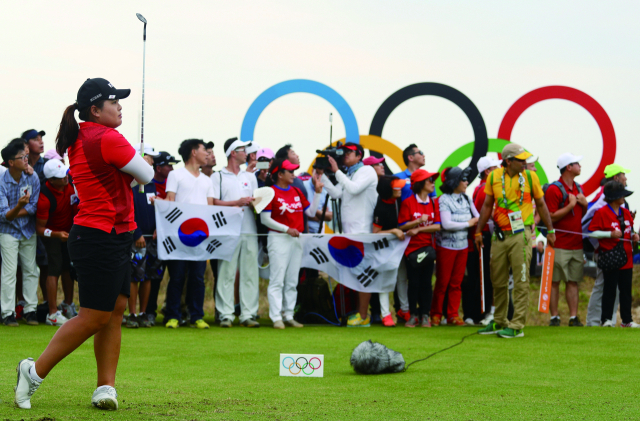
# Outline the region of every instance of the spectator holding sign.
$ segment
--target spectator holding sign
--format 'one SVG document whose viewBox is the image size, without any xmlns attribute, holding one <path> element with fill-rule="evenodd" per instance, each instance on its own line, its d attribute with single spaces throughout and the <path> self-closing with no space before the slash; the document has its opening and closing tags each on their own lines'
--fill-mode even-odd
<svg viewBox="0 0 640 421">
<path fill-rule="evenodd" d="M 286 325 L 297 328 L 302 328 L 302 324 L 293 319 L 294 307 L 296 303 L 298 279 L 302 257 L 302 246 L 298 237 L 304 229 L 303 212 L 308 216 L 314 216 L 318 205 L 323 186 L 319 175 L 315 174 L 315 195 L 311 205 L 301 191 L 293 185 L 296 178 L 293 172 L 300 167 L 287 160 L 277 159 L 271 164 L 269 183 L 275 194 L 273 199 L 261 214 L 261 221 L 269 229 L 268 244 L 268 251 L 270 262 L 270 280 L 267 292 L 269 303 L 269 314 L 275 329 L 284 329 Z"/>
<path fill-rule="evenodd" d="M 166 184 L 166 200 L 199 205 L 213 205 L 214 195 L 213 185 L 210 178 L 200 172 L 200 167 L 206 164 L 207 154 L 204 141 L 200 139 L 187 139 L 180 144 L 179 153 L 185 163 L 185 167 L 170 172 Z M 188 280 L 189 286 L 188 303 L 191 324 L 198 329 L 208 329 L 209 325 L 203 320 L 204 314 L 203 308 L 205 291 L 204 280 L 204 273 L 206 266 L 206 261 L 169 260 L 167 264 L 170 278 L 167 288 L 167 299 L 165 316 L 167 320 L 165 327 L 174 329 L 178 328 L 181 316 L 180 305 L 185 277 L 188 271 Z"/>
</svg>

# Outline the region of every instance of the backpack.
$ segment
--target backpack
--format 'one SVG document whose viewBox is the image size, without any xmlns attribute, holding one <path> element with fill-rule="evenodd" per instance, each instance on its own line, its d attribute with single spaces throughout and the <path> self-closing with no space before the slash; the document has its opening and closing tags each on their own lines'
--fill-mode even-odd
<svg viewBox="0 0 640 421">
<path fill-rule="evenodd" d="M 553 182 L 548 184 L 545 184 L 544 192 L 546 193 L 547 188 L 552 185 L 557 187 L 560 191 L 562 195 L 562 207 L 566 206 L 566 202 L 568 199 L 568 194 L 563 184 L 556 180 L 556 181 Z M 576 186 L 578 190 L 579 194 L 584 194 L 580 184 L 574 181 L 574 183 Z"/>
</svg>

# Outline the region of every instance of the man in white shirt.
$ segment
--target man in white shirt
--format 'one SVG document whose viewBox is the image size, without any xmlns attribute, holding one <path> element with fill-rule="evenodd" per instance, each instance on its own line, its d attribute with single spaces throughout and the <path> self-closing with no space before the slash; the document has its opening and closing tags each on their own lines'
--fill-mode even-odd
<svg viewBox="0 0 640 421">
<path fill-rule="evenodd" d="M 206 164 L 207 154 L 203 140 L 199 139 L 189 139 L 182 142 L 179 152 L 185 163 L 185 167 L 170 172 L 166 183 L 166 200 L 197 205 L 213 205 L 214 195 L 213 185 L 210 178 L 200 172 L 200 167 Z M 191 324 L 200 329 L 206 329 L 210 326 L 203 320 L 204 314 L 203 306 L 205 290 L 204 281 L 204 273 L 206 266 L 206 261 L 167 260 L 170 279 L 167 288 L 167 298 L 165 318 L 167 319 L 166 328 L 178 328 L 181 319 L 180 304 L 185 275 L 188 270 L 189 293 L 187 297 Z"/>
<path fill-rule="evenodd" d="M 230 261 L 219 261 L 218 280 L 216 284 L 215 299 L 216 307 L 220 315 L 220 327 L 230 328 L 235 319 L 234 308 L 234 286 L 238 267 L 240 267 L 239 290 L 240 306 L 241 310 L 240 319 L 241 326 L 257 328 L 261 325 L 253 318 L 257 315 L 259 300 L 259 277 L 257 261 L 258 249 L 257 231 L 254 213 L 251 204 L 254 189 L 258 189 L 257 180 L 254 174 L 240 169 L 247 159 L 247 148 L 252 144 L 234 138 L 226 141 L 224 147 L 228 162 L 228 166 L 213 174 L 211 178 L 214 190 L 214 204 L 220 206 L 240 206 L 244 212 L 242 226 L 241 239 Z"/>
</svg>

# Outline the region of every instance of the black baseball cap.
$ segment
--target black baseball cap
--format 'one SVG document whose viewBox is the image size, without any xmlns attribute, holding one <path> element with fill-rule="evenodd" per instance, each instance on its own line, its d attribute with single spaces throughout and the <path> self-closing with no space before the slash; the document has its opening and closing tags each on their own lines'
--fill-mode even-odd
<svg viewBox="0 0 640 421">
<path fill-rule="evenodd" d="M 46 134 L 45 131 L 38 131 L 34 129 L 29 129 L 22 133 L 21 138 L 27 141 L 31 139 L 36 138 L 38 135 L 43 136 Z"/>
<path fill-rule="evenodd" d="M 611 182 L 606 183 L 604 187 L 604 193 L 605 199 L 612 201 L 619 199 L 623 197 L 627 197 L 633 194 L 633 192 L 626 189 L 622 183 L 614 181 L 609 181 Z"/>
<path fill-rule="evenodd" d="M 214 142 L 210 141 L 206 143 L 205 144 L 205 149 L 213 149 L 214 147 Z"/>
<path fill-rule="evenodd" d="M 129 97 L 131 90 L 129 89 L 116 89 L 108 80 L 101 78 L 91 78 L 86 80 L 80 88 L 77 94 L 77 108 L 82 109 L 90 106 L 102 100 L 123 99 Z"/>
<path fill-rule="evenodd" d="M 178 160 L 173 156 L 167 152 L 163 151 L 161 151 L 158 156 L 154 157 L 154 163 L 156 166 L 165 165 L 174 165 L 182 161 Z"/>
</svg>

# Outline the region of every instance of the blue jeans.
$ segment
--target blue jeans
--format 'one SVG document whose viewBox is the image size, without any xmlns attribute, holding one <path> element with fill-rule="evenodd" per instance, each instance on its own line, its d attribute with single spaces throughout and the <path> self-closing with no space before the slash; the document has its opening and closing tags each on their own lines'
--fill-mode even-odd
<svg viewBox="0 0 640 421">
<path fill-rule="evenodd" d="M 170 279 L 167 287 L 167 296 L 166 315 L 167 319 L 181 319 L 180 304 L 182 293 L 184 286 L 185 275 L 188 270 L 188 292 L 186 299 L 190 314 L 190 322 L 192 323 L 204 317 L 203 305 L 205 292 L 204 279 L 204 274 L 206 266 L 206 261 L 192 261 L 175 260 L 171 261 L 167 261 Z"/>
</svg>

